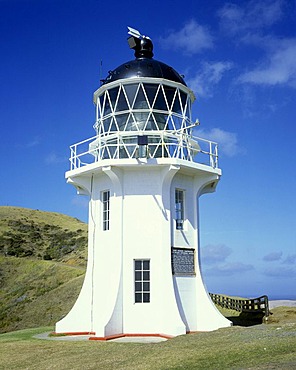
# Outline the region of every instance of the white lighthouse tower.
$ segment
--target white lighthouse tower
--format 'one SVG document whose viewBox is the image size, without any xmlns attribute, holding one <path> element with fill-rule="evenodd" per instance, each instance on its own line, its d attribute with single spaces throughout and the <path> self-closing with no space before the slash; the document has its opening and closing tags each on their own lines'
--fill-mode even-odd
<svg viewBox="0 0 296 370">
<path fill-rule="evenodd" d="M 96 110 L 95 137 L 71 146 L 71 168 L 66 174 L 67 181 L 75 186 L 79 193 L 90 196 L 89 207 L 88 261 L 85 280 L 78 298 L 70 312 L 56 324 L 56 333 L 90 333 L 96 339 L 107 339 L 125 335 L 148 335 L 175 336 L 195 331 L 208 331 L 223 327 L 230 326 L 230 322 L 221 315 L 213 304 L 203 283 L 200 267 L 198 199 L 203 194 L 215 191 L 221 173 L 217 161 L 217 144 L 193 136 L 192 131 L 196 124 L 191 121 L 191 106 L 195 97 L 182 78 L 172 67 L 153 59 L 153 46 L 151 40 L 129 27 L 129 45 L 135 52 L 136 59 L 125 63 L 110 72 L 94 95 Z"/>
</svg>

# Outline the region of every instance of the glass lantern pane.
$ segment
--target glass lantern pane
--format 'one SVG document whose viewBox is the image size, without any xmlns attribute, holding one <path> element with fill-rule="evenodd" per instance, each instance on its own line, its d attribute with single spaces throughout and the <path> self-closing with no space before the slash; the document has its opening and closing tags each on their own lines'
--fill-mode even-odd
<svg viewBox="0 0 296 370">
<path fill-rule="evenodd" d="M 111 113 L 111 108 L 109 96 L 108 91 L 106 91 L 105 94 L 105 100 L 103 112 L 103 116 L 105 116 Z"/>
<path fill-rule="evenodd" d="M 178 92 L 177 94 L 174 101 L 172 111 L 176 113 L 182 114 L 182 111 L 180 103 L 179 94 Z"/>
<path fill-rule="evenodd" d="M 120 111 L 124 111 L 129 109 L 125 96 L 123 91 L 121 89 L 116 107 L 116 112 Z"/>
<path fill-rule="evenodd" d="M 187 99 L 187 95 L 182 91 L 180 91 L 180 95 L 182 104 L 183 112 L 185 109 Z"/>
<path fill-rule="evenodd" d="M 107 133 L 109 130 L 111 122 L 111 117 L 107 117 L 109 118 L 103 120 L 102 122 L 102 126 L 103 130 L 101 130 L 105 133 Z"/>
<path fill-rule="evenodd" d="M 129 115 L 126 122 L 125 126 L 124 126 L 122 131 L 136 131 L 137 129 L 136 123 L 134 118 L 133 115 L 134 114 L 129 114 Z"/>
<path fill-rule="evenodd" d="M 153 113 L 149 113 L 149 117 L 147 123 L 146 121 L 145 130 L 158 130 L 158 126 L 154 117 L 154 114 Z"/>
<path fill-rule="evenodd" d="M 109 90 L 108 91 L 110 99 L 110 103 L 114 111 L 116 101 L 117 99 L 119 88 L 119 86 L 116 87 Z"/>
<path fill-rule="evenodd" d="M 167 117 L 169 117 L 165 114 L 158 113 L 154 113 L 154 117 L 158 128 L 158 130 L 163 130 L 167 129 L 166 127 Z"/>
<path fill-rule="evenodd" d="M 120 131 L 124 131 L 125 123 L 126 125 L 129 115 L 130 114 L 126 113 L 124 114 L 117 115 L 115 116 L 117 123 L 118 127 Z"/>
<path fill-rule="evenodd" d="M 168 86 L 164 86 L 165 93 L 168 104 L 169 109 L 173 108 L 172 107 L 172 104 L 176 93 L 176 89 L 172 87 Z"/>
<path fill-rule="evenodd" d="M 154 104 L 153 109 L 162 110 L 168 111 L 166 110 L 168 110 L 163 93 L 162 89 L 160 88 L 157 95 L 156 100 Z"/>
<path fill-rule="evenodd" d="M 144 88 L 146 92 L 147 97 L 150 105 L 152 107 L 156 92 L 159 85 L 151 84 L 144 84 Z"/>
<path fill-rule="evenodd" d="M 133 109 L 147 109 L 149 108 L 148 105 L 146 98 L 143 91 L 142 86 L 141 85 L 138 92 L 133 107 Z"/>
<path fill-rule="evenodd" d="M 149 115 L 149 112 L 139 112 L 135 113 L 134 114 L 134 118 L 136 122 L 137 129 L 139 130 L 143 130 L 145 129 L 145 125 Z"/>
<path fill-rule="evenodd" d="M 100 110 L 99 108 L 100 116 L 101 116 L 103 111 L 104 105 L 104 100 L 105 94 L 104 94 L 100 96 L 99 99 L 99 104 Z"/>
<path fill-rule="evenodd" d="M 126 93 L 130 106 L 132 107 L 136 93 L 138 88 L 138 84 L 128 84 L 123 87 Z"/>
</svg>

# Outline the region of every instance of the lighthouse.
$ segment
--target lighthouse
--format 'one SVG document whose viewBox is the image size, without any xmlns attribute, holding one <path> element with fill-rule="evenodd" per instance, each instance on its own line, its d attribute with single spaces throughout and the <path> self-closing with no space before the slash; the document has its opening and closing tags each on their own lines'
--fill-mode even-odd
<svg viewBox="0 0 296 370">
<path fill-rule="evenodd" d="M 77 300 L 70 312 L 56 324 L 56 333 L 90 334 L 93 339 L 106 339 L 122 336 L 142 335 L 171 337 L 197 331 L 209 331 L 232 325 L 229 321 L 221 315 L 212 302 L 203 281 L 200 265 L 199 222 L 198 200 L 201 195 L 215 191 L 221 172 L 218 166 L 217 143 L 193 136 L 198 122 L 191 119 L 191 106 L 195 99 L 193 92 L 188 88 L 182 76 L 170 66 L 153 58 L 153 43 L 149 37 L 141 35 L 137 30 L 129 28 L 128 44 L 134 52 L 135 58 L 110 71 L 93 97 L 96 109 L 95 136 L 71 146 L 70 170 L 66 174 L 67 182 L 74 186 L 78 193 L 89 197 L 88 259 L 84 283 Z"/>
</svg>

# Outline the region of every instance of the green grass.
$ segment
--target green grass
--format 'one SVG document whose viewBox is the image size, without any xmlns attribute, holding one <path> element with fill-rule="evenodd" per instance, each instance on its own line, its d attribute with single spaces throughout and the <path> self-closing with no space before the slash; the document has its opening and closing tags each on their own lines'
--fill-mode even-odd
<svg viewBox="0 0 296 370">
<path fill-rule="evenodd" d="M 202 369 L 291 369 L 296 367 L 296 322 L 278 324 L 260 325 L 246 328 L 240 327 L 227 328 L 207 333 L 199 333 L 181 336 L 172 339 L 165 342 L 155 343 L 120 343 L 85 341 L 81 342 L 67 342 L 59 340 L 44 340 L 32 338 L 35 334 L 53 330 L 47 327 L 36 329 L 24 330 L 0 335 L 0 369 L 12 369 L 105 369 Z"/>
<path fill-rule="evenodd" d="M 28 257 L 49 260 L 56 260 L 70 264 L 85 266 L 86 262 L 87 244 L 87 225 L 77 219 L 62 214 L 16 207 L 2 207 L 0 209 L 0 254 L 5 256 Z"/>
<path fill-rule="evenodd" d="M 0 207 L 0 333 L 14 330 L 47 325 L 52 325 L 68 312 L 77 298 L 83 282 L 86 264 L 87 252 L 87 225 L 78 220 L 68 216 L 56 213 L 15 207 Z"/>
<path fill-rule="evenodd" d="M 52 325 L 68 312 L 74 303 L 80 291 L 84 277 L 84 268 L 70 266 L 56 262 L 51 261 L 33 260 L 25 258 L 7 257 L 0 256 L 1 283 L 0 288 L 0 332 L 4 332 L 19 329 L 34 327 L 42 325 Z"/>
</svg>

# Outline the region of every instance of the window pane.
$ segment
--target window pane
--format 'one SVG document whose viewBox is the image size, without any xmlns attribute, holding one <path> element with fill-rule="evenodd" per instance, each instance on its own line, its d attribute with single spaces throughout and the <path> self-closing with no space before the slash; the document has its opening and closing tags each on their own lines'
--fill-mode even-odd
<svg viewBox="0 0 296 370">
<path fill-rule="evenodd" d="M 135 282 L 135 291 L 138 292 L 140 291 L 141 293 L 142 289 L 142 282 Z M 146 284 L 145 282 L 144 284 Z"/>
<path fill-rule="evenodd" d="M 102 226 L 104 231 L 109 230 L 110 206 L 109 201 L 110 203 L 110 191 L 105 191 L 101 193 L 102 207 Z"/>
<path fill-rule="evenodd" d="M 136 271 L 135 274 L 135 280 L 137 281 L 141 281 L 142 279 L 142 272 L 140 271 Z"/>
<path fill-rule="evenodd" d="M 175 209 L 176 229 L 178 230 L 183 230 L 184 218 L 184 191 L 179 189 L 176 189 L 175 192 Z"/>
<path fill-rule="evenodd" d="M 137 303 L 141 303 L 142 301 L 142 293 L 135 293 L 135 302 Z"/>
<path fill-rule="evenodd" d="M 141 270 L 142 268 L 142 261 L 137 260 L 136 262 L 135 260 L 135 270 Z"/>
<path fill-rule="evenodd" d="M 139 303 L 150 302 L 150 261 L 148 260 L 135 260 L 134 263 L 134 268 L 135 268 L 134 272 L 135 280 L 134 284 L 135 290 L 135 303 Z"/>
</svg>

